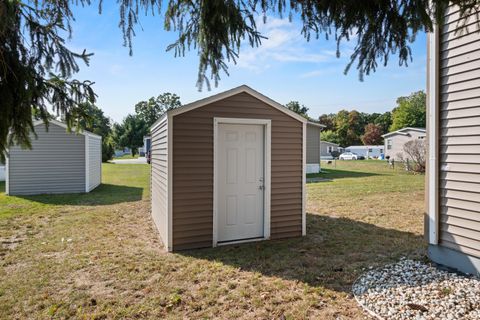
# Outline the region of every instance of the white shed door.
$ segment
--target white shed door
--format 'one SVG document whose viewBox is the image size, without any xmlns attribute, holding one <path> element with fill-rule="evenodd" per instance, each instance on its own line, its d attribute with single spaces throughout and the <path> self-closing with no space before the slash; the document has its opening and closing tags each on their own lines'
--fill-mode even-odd
<svg viewBox="0 0 480 320">
<path fill-rule="evenodd" d="M 218 192 L 217 207 L 217 242 L 224 242 L 264 237 L 264 126 L 260 125 L 240 124 L 218 124 L 217 165 L 217 188 Z"/>
</svg>

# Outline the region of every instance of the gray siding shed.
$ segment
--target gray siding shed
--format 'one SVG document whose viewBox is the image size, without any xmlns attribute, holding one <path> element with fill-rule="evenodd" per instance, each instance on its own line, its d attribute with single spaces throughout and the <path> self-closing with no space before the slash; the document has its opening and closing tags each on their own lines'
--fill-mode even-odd
<svg viewBox="0 0 480 320">
<path fill-rule="evenodd" d="M 19 146 L 10 147 L 7 154 L 6 177 L 6 193 L 10 195 L 23 195 L 89 192 L 100 184 L 101 176 L 101 137 L 87 132 L 77 134 L 67 132 L 64 124 L 53 119 L 49 124 L 48 131 L 42 121 L 34 124 L 37 137 L 31 134 L 32 149 L 23 149 Z"/>
</svg>

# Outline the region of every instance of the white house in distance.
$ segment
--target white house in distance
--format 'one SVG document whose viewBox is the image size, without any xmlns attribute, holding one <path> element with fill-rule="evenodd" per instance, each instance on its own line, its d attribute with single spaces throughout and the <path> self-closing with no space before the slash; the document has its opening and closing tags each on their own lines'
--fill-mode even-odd
<svg viewBox="0 0 480 320">
<path fill-rule="evenodd" d="M 351 152 L 356 154 L 359 156 L 363 156 L 367 159 L 372 158 L 376 158 L 380 157 L 380 155 L 384 153 L 384 146 L 382 145 L 368 145 L 364 146 L 358 145 L 360 146 L 350 146 L 345 148 L 345 152 Z"/>
<path fill-rule="evenodd" d="M 412 140 L 419 139 L 425 139 L 426 135 L 426 128 L 421 128 L 408 127 L 395 131 L 382 135 L 384 139 L 385 157 L 389 157 L 389 159 L 400 160 L 408 158 L 403 149 L 404 145 L 408 142 Z"/>
<path fill-rule="evenodd" d="M 333 159 L 332 152 L 337 152 L 342 153 L 344 149 L 337 144 L 331 142 L 325 141 L 321 141 L 320 152 L 320 159 L 323 160 L 331 160 Z"/>
</svg>

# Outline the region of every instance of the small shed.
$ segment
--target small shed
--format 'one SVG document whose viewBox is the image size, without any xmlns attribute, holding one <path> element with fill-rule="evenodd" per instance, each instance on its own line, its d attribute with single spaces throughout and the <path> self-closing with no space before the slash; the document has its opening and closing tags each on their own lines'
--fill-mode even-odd
<svg viewBox="0 0 480 320">
<path fill-rule="evenodd" d="M 49 120 L 48 130 L 42 121 L 34 122 L 36 136 L 31 132 L 31 141 L 32 149 L 23 149 L 19 146 L 12 146 L 7 150 L 6 165 L 6 193 L 10 195 L 23 195 L 90 192 L 101 183 L 101 137 L 92 133 L 85 131 L 78 133 L 67 131 L 67 127 L 64 123 L 54 120 Z"/>
<path fill-rule="evenodd" d="M 151 165 L 152 215 L 166 249 L 170 251 L 214 246 L 233 243 L 302 236 L 306 234 L 305 193 L 306 135 L 307 120 L 274 101 L 247 86 L 241 86 L 169 111 L 151 127 L 152 142 Z"/>
<path fill-rule="evenodd" d="M 307 144 L 306 149 L 307 147 L 306 164 L 306 173 L 318 173 L 321 171 L 320 164 L 321 157 L 320 156 L 320 145 L 321 147 L 320 135 L 321 131 L 325 126 L 321 124 L 309 121 L 307 124 Z"/>
</svg>

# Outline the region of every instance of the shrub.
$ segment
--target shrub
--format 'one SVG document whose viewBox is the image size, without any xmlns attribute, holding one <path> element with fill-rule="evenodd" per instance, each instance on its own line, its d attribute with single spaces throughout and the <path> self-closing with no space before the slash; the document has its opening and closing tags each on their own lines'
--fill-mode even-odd
<svg viewBox="0 0 480 320">
<path fill-rule="evenodd" d="M 411 167 L 413 171 L 418 172 L 425 172 L 426 164 L 426 144 L 424 140 L 411 140 L 404 144 L 403 149 L 407 156 L 407 159 L 413 163 Z"/>
</svg>

